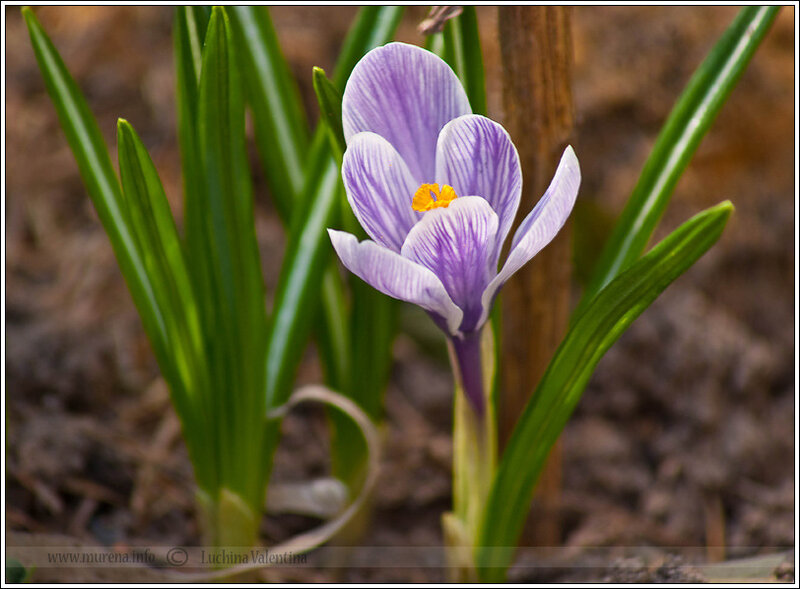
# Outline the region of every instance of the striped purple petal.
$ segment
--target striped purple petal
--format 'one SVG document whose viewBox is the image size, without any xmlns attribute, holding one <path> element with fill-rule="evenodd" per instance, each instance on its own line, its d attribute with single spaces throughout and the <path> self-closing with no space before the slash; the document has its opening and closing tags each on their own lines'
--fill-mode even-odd
<svg viewBox="0 0 800 589">
<path fill-rule="evenodd" d="M 552 240 L 567 220 L 576 199 L 581 179 L 579 164 L 572 147 L 568 146 L 564 152 L 554 177 L 546 192 L 531 212 L 520 225 L 513 238 L 510 252 L 502 269 L 483 292 L 482 299 L 483 312 L 482 321 L 487 317 L 497 291 L 509 278 Z"/>
<path fill-rule="evenodd" d="M 410 229 L 418 220 L 421 215 L 412 209 L 411 204 L 414 193 L 419 185 L 413 180 L 406 164 L 389 142 L 374 133 L 364 132 L 353 136 L 343 158 L 342 175 L 348 200 L 356 217 L 369 236 L 379 244 L 399 252 Z"/>
<path fill-rule="evenodd" d="M 497 123 L 481 115 L 465 115 L 447 123 L 438 136 L 436 160 L 436 182 L 452 185 L 458 195 L 479 195 L 489 203 L 499 217 L 494 264 L 495 269 L 502 245 L 512 225 L 519 206 L 522 184 L 521 168 L 517 151 L 505 129 Z"/>
<path fill-rule="evenodd" d="M 430 270 L 404 257 L 397 253 L 368 240 L 359 243 L 356 237 L 348 233 L 329 229 L 328 232 L 334 248 L 345 267 L 374 288 L 391 297 L 416 304 L 438 317 L 451 334 L 455 334 L 462 321 L 463 313 L 452 301 L 438 277 Z"/>
<path fill-rule="evenodd" d="M 453 302 L 464 311 L 464 318 L 459 331 L 469 332 L 477 328 L 482 314 L 480 295 L 493 277 L 496 271 L 492 264 L 492 258 L 498 225 L 498 217 L 486 200 L 476 195 L 456 198 L 448 207 L 431 210 L 410 230 L 400 254 L 431 270 L 441 281 Z"/>
<path fill-rule="evenodd" d="M 467 97 L 457 77 L 446 63 L 434 54 L 418 47 L 402 43 L 391 43 L 368 52 L 356 65 L 347 83 L 342 102 L 344 134 L 348 144 L 356 134 L 366 131 L 373 132 L 385 138 L 399 153 L 406 163 L 416 184 L 434 181 L 436 141 L 440 131 L 447 122 L 471 111 Z"/>
</svg>

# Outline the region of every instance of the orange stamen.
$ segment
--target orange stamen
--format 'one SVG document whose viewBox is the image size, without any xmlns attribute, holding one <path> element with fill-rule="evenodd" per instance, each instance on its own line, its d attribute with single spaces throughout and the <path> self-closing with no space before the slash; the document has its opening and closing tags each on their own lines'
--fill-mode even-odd
<svg viewBox="0 0 800 589">
<path fill-rule="evenodd" d="M 457 198 L 457 195 L 452 187 L 448 185 L 443 185 L 441 191 L 437 183 L 430 184 L 424 183 L 417 189 L 412 200 L 412 208 L 416 211 L 423 212 L 431 210 L 435 208 L 447 208 L 451 202 Z"/>
</svg>

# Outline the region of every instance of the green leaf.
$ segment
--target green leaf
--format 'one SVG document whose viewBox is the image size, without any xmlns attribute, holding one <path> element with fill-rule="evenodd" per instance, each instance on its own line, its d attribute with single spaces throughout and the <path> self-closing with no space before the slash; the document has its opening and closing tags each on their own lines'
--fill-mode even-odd
<svg viewBox="0 0 800 589">
<path fill-rule="evenodd" d="M 346 391 L 350 377 L 351 363 L 351 356 L 349 352 L 349 343 L 351 339 L 351 330 L 348 321 L 348 306 L 343 287 L 342 279 L 334 260 L 331 259 L 324 271 L 321 296 L 322 302 L 318 311 L 321 316 L 321 321 L 317 328 L 316 335 L 325 383 L 330 387 L 340 391 Z"/>
<path fill-rule="evenodd" d="M 136 248 L 122 201 L 122 193 L 105 144 L 96 121 L 77 85 L 31 9 L 26 7 L 21 10 L 25 19 L 36 58 L 47 88 L 56 109 L 61 125 L 79 168 L 83 180 L 103 226 L 108 236 L 126 282 L 162 369 L 168 369 L 169 359 L 167 352 L 164 321 L 143 262 Z"/>
<path fill-rule="evenodd" d="M 396 330 L 396 303 L 383 295 L 356 277 L 350 276 L 353 310 L 351 315 L 349 357 L 354 362 L 348 373 L 350 377 L 342 382 L 342 390 L 352 399 L 358 403 L 373 420 L 379 420 L 382 416 L 382 392 L 385 388 L 391 365 L 391 349 Z M 336 412 L 329 413 L 332 424 L 332 472 L 352 488 L 359 488 L 364 472 L 366 449 L 362 435 L 350 420 Z M 315 67 L 313 71 L 313 83 L 319 106 L 322 124 L 326 127 L 331 149 L 340 168 L 346 147 L 342 124 L 342 103 L 341 94 L 321 68 Z M 342 223 L 348 231 L 365 238 L 364 232 L 356 220 L 346 200 L 341 198 Z"/>
<path fill-rule="evenodd" d="M 383 419 L 383 396 L 389 377 L 392 361 L 392 345 L 397 329 L 398 302 L 377 291 L 353 275 L 348 275 L 352 298 L 351 302 L 349 355 L 353 363 L 344 391 L 375 421 Z M 333 101 L 334 121 L 341 120 L 341 101 L 336 101 L 335 95 L 344 88 L 349 72 L 361 56 L 374 47 L 390 41 L 402 15 L 402 7 L 363 7 L 348 37 L 333 80 L 329 84 L 329 103 Z M 332 455 L 332 472 L 348 483 L 351 489 L 360 487 L 366 464 L 366 447 L 357 428 L 340 414 L 334 412 L 329 414 L 333 426 Z M 367 237 L 354 215 L 345 198 L 340 198 L 342 227 L 362 239 Z M 343 134 L 336 127 L 335 133 L 338 144 L 343 146 Z"/>
<path fill-rule="evenodd" d="M 118 122 L 118 154 L 127 214 L 130 220 L 133 236 L 146 267 L 161 307 L 166 310 L 165 319 L 170 338 L 171 347 L 180 346 L 193 355 L 197 352 L 201 338 L 195 301 L 189 280 L 177 231 L 166 196 L 156 170 L 144 146 L 132 126 L 121 118 Z M 187 359 L 180 367 L 182 382 L 190 382 L 196 377 L 193 373 L 196 367 L 185 364 L 196 359 Z M 173 325 L 180 331 L 170 330 Z"/>
<path fill-rule="evenodd" d="M 423 46 L 426 50 L 430 51 L 443 59 L 445 54 L 444 37 L 443 33 L 435 33 L 427 36 Z"/>
<path fill-rule="evenodd" d="M 371 384 L 370 394 L 378 403 L 387 378 L 391 347 L 383 344 L 363 347 L 369 354 L 358 359 L 360 364 L 351 366 L 353 343 L 371 335 L 357 326 L 358 332 L 340 320 L 347 315 L 340 292 L 331 292 L 332 285 L 339 282 L 338 270 L 331 256 L 331 248 L 326 229 L 332 225 L 341 212 L 345 228 L 356 232 L 359 228 L 343 196 L 339 169 L 332 155 L 325 127 L 319 126 L 314 136 L 306 172 L 306 184 L 293 214 L 288 247 L 277 286 L 271 322 L 267 364 L 267 403 L 271 408 L 285 401 L 290 393 L 295 373 L 322 296 L 324 321 L 318 324 L 317 339 L 327 379 L 332 386 L 349 394 L 354 390 L 350 376 L 367 364 L 374 367 L 370 374 L 382 374 L 379 388 Z M 402 13 L 402 7 L 370 7 L 361 8 L 355 24 L 349 32 L 337 64 L 332 85 L 337 90 L 343 87 L 352 68 L 367 51 L 391 40 Z M 333 459 L 336 475 L 357 486 L 357 479 L 339 465 L 354 465 L 353 473 L 360 471 L 364 447 L 359 437 L 349 435 L 355 431 L 350 424 L 333 413 L 331 417 L 334 426 Z M 369 293 L 373 297 L 384 297 L 378 293 Z M 393 302 L 386 300 L 382 304 L 391 306 Z M 377 329 L 384 329 L 385 325 L 373 325 Z"/>
<path fill-rule="evenodd" d="M 322 123 L 327 127 L 332 151 L 340 168 L 346 145 L 342 123 L 342 97 L 340 92 L 327 77 L 325 72 L 322 68 L 314 67 L 312 76 L 313 80 L 313 85 L 319 106 Z"/>
<path fill-rule="evenodd" d="M 320 129 L 327 134 L 337 166 L 341 169 L 343 157 L 347 147 L 342 124 L 342 93 L 328 77 L 322 68 L 314 67 L 312 77 L 313 84 L 320 112 L 320 120 L 321 124 L 316 131 L 320 133 Z M 342 198 L 340 202 L 340 224 L 346 230 L 363 238 L 367 237 L 354 215 L 350 206 L 346 199 Z"/>
<path fill-rule="evenodd" d="M 231 17 L 247 83 L 247 94 L 252 111 L 259 157 L 278 213 L 284 225 L 288 227 L 302 194 L 307 154 L 309 150 L 309 132 L 296 83 L 284 58 L 268 10 L 264 7 L 231 7 Z M 344 336 L 342 316 L 346 311 L 340 276 L 332 264 L 325 272 L 324 285 L 322 292 L 322 320 L 316 327 L 317 340 L 326 375 L 330 386 L 340 388 L 349 375 L 349 360 L 346 356 L 346 340 L 339 339 Z"/>
<path fill-rule="evenodd" d="M 306 169 L 304 189 L 297 210 L 293 213 L 288 245 L 276 291 L 272 314 L 268 348 L 266 392 L 268 407 L 274 407 L 288 398 L 296 369 L 309 334 L 312 319 L 319 304 L 325 265 L 330 259 L 331 247 L 326 229 L 332 226 L 342 199 L 339 170 L 331 154 L 325 130 L 321 128 L 315 135 Z M 343 85 L 356 62 L 369 50 L 391 40 L 402 13 L 402 7 L 369 6 L 361 8 L 355 24 L 349 32 L 335 70 L 333 83 L 337 88 Z"/>
<path fill-rule="evenodd" d="M 196 303 L 183 255 L 181 244 L 166 196 L 156 170 L 143 144 L 129 123 L 121 118 L 118 122 L 118 153 L 124 196 L 133 236 L 150 278 L 160 305 L 165 311 L 164 315 L 170 355 L 176 371 L 166 371 L 164 375 L 168 383 L 177 412 L 184 426 L 184 434 L 200 486 L 207 489 L 215 486 L 214 473 L 208 458 L 213 441 L 210 425 L 199 410 L 203 401 L 200 394 L 208 379 L 202 354 L 202 337 Z"/>
<path fill-rule="evenodd" d="M 283 56 L 268 10 L 262 6 L 236 6 L 230 8 L 231 20 L 238 40 L 243 70 L 245 74 L 247 97 L 252 109 L 257 145 L 262 165 L 278 212 L 285 223 L 289 223 L 294 200 L 302 190 L 306 160 L 309 147 L 309 131 L 297 85 Z"/>
<path fill-rule="evenodd" d="M 202 46 L 205 38 L 210 13 L 204 7 L 194 6 L 176 7 L 173 31 L 173 48 L 176 71 L 176 93 L 178 117 L 178 135 L 181 157 L 184 199 L 184 222 L 186 247 L 190 251 L 202 251 L 205 237 L 202 211 L 197 201 L 201 201 L 203 171 L 197 133 L 198 109 L 198 87 L 202 62 Z M 189 270 L 201 290 L 204 283 L 203 268 L 193 264 Z M 188 261 L 193 262 L 200 256 L 194 256 Z"/>
<path fill-rule="evenodd" d="M 477 17 L 475 6 L 464 6 L 460 15 L 447 21 L 442 34 L 443 42 L 440 55 L 451 66 L 462 82 L 474 113 L 483 115 L 487 114 L 486 100 L 485 79 Z M 431 35 L 430 39 L 432 49 L 437 49 L 435 35 Z"/>
<path fill-rule="evenodd" d="M 211 369 L 214 406 L 220 426 L 219 467 L 224 485 L 247 501 L 254 512 L 260 512 L 263 499 L 260 474 L 251 466 L 262 463 L 259 441 L 263 433 L 261 418 L 264 414 L 263 371 L 267 330 L 264 289 L 253 214 L 253 199 L 244 134 L 244 108 L 240 72 L 228 17 L 222 7 L 214 7 L 208 27 L 200 76 L 197 130 L 203 177 L 197 205 L 203 216 L 204 250 L 190 250 L 188 256 L 197 257 L 194 263 L 205 263 L 205 288 L 200 303 L 203 321 L 206 326 L 206 355 Z"/>
<path fill-rule="evenodd" d="M 707 131 L 777 15 L 778 7 L 747 6 L 743 8 L 692 77 L 669 116 L 642 171 L 640 178 L 607 243 L 593 272 L 593 276 L 579 306 L 579 311 L 607 284 L 620 272 L 632 264 L 644 250 L 666 207 L 677 183 L 704 135 Z"/>
<path fill-rule="evenodd" d="M 306 189 L 306 195 L 302 199 L 303 209 L 299 209 L 293 216 L 289 240 L 275 294 L 269 337 L 266 372 L 266 393 L 267 409 L 271 409 L 285 402 L 291 392 L 294 376 L 306 342 L 319 303 L 323 272 L 330 258 L 331 248 L 327 231 L 335 212 L 340 184 L 338 170 L 333 161 L 326 138 L 320 134 L 314 144 L 310 161 L 311 170 L 317 171 L 309 174 Z"/>
<path fill-rule="evenodd" d="M 649 306 L 668 285 L 685 271 L 717 241 L 733 209 L 732 205 L 726 201 L 699 214 L 683 224 L 604 288 L 577 318 L 562 342 L 514 430 L 499 465 L 483 518 L 476 555 L 480 578 L 484 581 L 501 581 L 512 559 L 515 546 L 527 515 L 533 489 L 550 449 L 557 439 L 579 400 L 597 364 L 605 353 L 635 319 Z"/>
</svg>

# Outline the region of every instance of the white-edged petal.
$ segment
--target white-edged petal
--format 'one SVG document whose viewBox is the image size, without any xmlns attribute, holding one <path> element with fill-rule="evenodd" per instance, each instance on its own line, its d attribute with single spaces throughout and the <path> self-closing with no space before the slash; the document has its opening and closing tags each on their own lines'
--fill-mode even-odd
<svg viewBox="0 0 800 589">
<path fill-rule="evenodd" d="M 348 144 L 354 135 L 366 131 L 377 133 L 389 141 L 405 160 L 417 184 L 434 181 L 436 142 L 439 132 L 448 121 L 471 111 L 468 99 L 456 75 L 444 61 L 434 54 L 417 46 L 396 42 L 371 50 L 355 66 L 345 88 L 342 103 L 344 135 Z"/>
<path fill-rule="evenodd" d="M 463 317 L 462 311 L 453 302 L 439 279 L 430 270 L 395 252 L 368 240 L 359 243 L 356 237 L 349 233 L 328 229 L 332 244 L 344 266 L 350 271 L 379 291 L 394 298 L 413 303 L 440 317 L 447 326 L 452 335 L 456 334 Z"/>
<path fill-rule="evenodd" d="M 563 226 L 572 210 L 579 189 L 581 178 L 579 163 L 572 147 L 568 146 L 564 152 L 554 177 L 546 192 L 528 216 L 523 220 L 515 234 L 508 257 L 502 269 L 485 290 L 482 297 L 484 319 L 488 314 L 498 289 L 518 270 L 551 241 Z"/>
<path fill-rule="evenodd" d="M 458 195 L 478 195 L 485 199 L 498 215 L 499 223 L 496 252 L 497 256 L 512 225 L 519 205 L 522 186 L 522 176 L 518 153 L 508 133 L 500 124 L 480 115 L 465 115 L 449 122 L 441 131 L 438 138 L 436 158 L 436 182 L 452 185 Z"/>
<path fill-rule="evenodd" d="M 379 244 L 399 252 L 407 234 L 420 217 L 412 208 L 412 198 L 418 186 L 413 179 L 404 161 L 388 141 L 375 133 L 363 132 L 352 137 L 344 156 L 342 166 L 342 176 L 348 199 L 356 217 L 369 236 Z"/>
</svg>

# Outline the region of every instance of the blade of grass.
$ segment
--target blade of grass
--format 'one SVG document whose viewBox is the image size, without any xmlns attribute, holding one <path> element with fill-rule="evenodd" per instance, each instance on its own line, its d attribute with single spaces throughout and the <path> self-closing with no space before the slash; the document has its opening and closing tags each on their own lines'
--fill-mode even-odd
<svg viewBox="0 0 800 589">
<path fill-rule="evenodd" d="M 312 73 L 313 86 L 317 99 L 320 112 L 320 121 L 326 127 L 332 152 L 340 168 L 346 147 L 346 143 L 343 130 L 342 119 L 342 98 L 341 93 L 327 77 L 325 72 L 322 68 L 314 67 Z"/>
<path fill-rule="evenodd" d="M 184 259 L 181 244 L 170 208 L 156 170 L 144 146 L 130 124 L 120 118 L 118 122 L 118 152 L 123 191 L 133 236 L 155 289 L 156 296 L 165 310 L 164 315 L 170 353 L 175 365 L 177 375 L 165 374 L 177 412 L 184 426 L 183 430 L 199 486 L 204 489 L 214 489 L 217 483 L 212 463 L 214 442 L 207 414 L 202 411 L 202 389 L 207 381 L 202 353 L 202 338 L 196 304 Z M 202 428 L 194 424 L 204 424 Z"/>
<path fill-rule="evenodd" d="M 314 67 L 312 77 L 313 84 L 320 113 L 320 125 L 317 132 L 324 132 L 328 137 L 332 152 L 337 165 L 341 169 L 344 152 L 346 151 L 346 141 L 344 137 L 342 122 L 342 94 L 328 77 L 322 68 Z M 346 198 L 341 198 L 340 203 L 340 215 L 341 226 L 349 232 L 358 235 L 360 239 L 366 239 L 367 235 L 358 223 Z"/>
<path fill-rule="evenodd" d="M 329 319 L 318 333 L 321 355 L 327 376 L 339 375 L 340 381 L 331 383 L 333 387 L 346 392 L 351 390 L 350 339 L 345 336 L 350 326 L 330 319 L 346 317 L 346 309 L 342 308 L 343 297 L 324 294 L 330 289 L 329 280 L 339 281 L 338 271 L 330 256 L 331 248 L 326 230 L 343 210 L 343 195 L 339 170 L 333 158 L 324 126 L 319 126 L 314 134 L 305 176 L 305 183 L 293 212 L 288 246 L 276 291 L 270 328 L 266 372 L 266 395 L 268 408 L 279 405 L 288 398 L 296 370 L 311 328 L 310 319 L 320 303 L 320 292 L 323 297 L 323 316 Z M 347 37 L 336 67 L 335 87 L 341 88 L 358 59 L 369 50 L 391 40 L 402 13 L 402 7 L 363 7 Z M 277 424 L 269 423 L 263 454 L 270 456 L 277 438 Z M 340 463 L 335 455 L 348 455 L 357 463 L 360 450 L 339 445 L 334 439 L 334 463 Z M 334 427 L 339 431 L 349 426 L 333 413 Z M 370 353 L 390 353 L 372 347 Z M 371 362 L 370 358 L 362 358 L 363 362 Z M 346 375 L 342 370 L 346 361 Z M 361 444 L 357 438 L 353 444 Z"/>
<path fill-rule="evenodd" d="M 349 397 L 357 402 L 374 421 L 382 417 L 382 393 L 385 388 L 391 365 L 391 351 L 397 323 L 397 305 L 393 300 L 377 292 L 355 276 L 350 278 L 352 298 L 350 358 L 356 363 L 351 370 L 351 376 L 344 389 Z M 362 437 L 350 421 L 335 413 L 330 413 L 333 426 L 332 471 L 353 488 L 360 486 L 366 452 Z M 340 167 L 346 144 L 341 124 L 342 114 L 341 93 L 327 77 L 321 68 L 314 68 L 313 82 L 321 114 L 321 123 L 326 127 L 330 145 Z M 362 239 L 368 238 L 355 218 L 345 199 L 340 199 L 344 227 Z"/>
<path fill-rule="evenodd" d="M 374 422 L 380 422 L 383 418 L 383 395 L 389 378 L 392 361 L 392 346 L 397 330 L 399 305 L 393 300 L 377 292 L 357 277 L 350 279 L 352 299 L 350 356 L 355 360 L 347 392 L 347 396 L 355 401 Z M 361 484 L 366 448 L 357 428 L 335 414 L 330 414 L 334 427 L 334 442 L 332 446 L 332 472 L 356 489 Z"/>
<path fill-rule="evenodd" d="M 377 292 L 358 278 L 351 280 L 353 295 L 353 304 L 352 331 L 353 335 L 351 356 L 358 360 L 358 370 L 353 370 L 352 379 L 349 383 L 348 393 L 374 420 L 380 417 L 381 405 L 379 392 L 385 386 L 391 357 L 391 346 L 396 327 L 396 309 L 393 300 Z M 320 68 L 314 68 L 313 81 L 320 109 L 322 123 L 327 127 L 330 145 L 341 167 L 341 159 L 346 148 L 346 144 L 342 128 L 342 113 L 341 94 Z M 367 235 L 359 225 L 346 202 L 342 199 L 346 206 L 344 226 L 361 239 L 366 239 Z"/>
<path fill-rule="evenodd" d="M 597 364 L 605 353 L 627 328 L 659 295 L 667 286 L 697 261 L 718 239 L 733 209 L 732 205 L 726 201 L 697 215 L 683 224 L 604 288 L 577 318 L 562 342 L 514 430 L 498 467 L 484 515 L 475 556 L 481 581 L 502 581 L 513 556 L 516 543 L 527 515 L 534 486 L 550 449 L 557 439 L 580 398 Z"/>
<path fill-rule="evenodd" d="M 338 171 L 329 152 L 328 140 L 323 136 L 319 136 L 313 145 L 309 168 L 318 172 L 310 173 L 301 206 L 294 214 L 287 249 L 276 289 L 270 328 L 266 372 L 266 389 L 267 409 L 271 409 L 285 402 L 291 392 L 295 371 L 305 345 L 318 304 L 323 271 L 329 259 L 330 249 L 326 230 L 331 224 L 337 202 L 339 186 Z"/>
<path fill-rule="evenodd" d="M 259 155 L 277 210 L 285 223 L 290 219 L 293 202 L 302 189 L 306 161 L 309 145 L 309 131 L 297 85 L 283 56 L 268 10 L 262 6 L 236 6 L 230 8 L 230 16 L 237 37 L 246 78 L 247 98 L 253 109 L 253 118 Z"/>
<path fill-rule="evenodd" d="M 26 6 L 22 10 L 37 61 L 68 142 L 77 162 L 83 180 L 111 244 L 146 331 L 160 363 L 167 369 L 169 364 L 163 316 L 155 297 L 151 283 L 130 232 L 130 225 L 125 213 L 119 182 L 112 166 L 108 151 L 97 124 L 80 90 L 32 10 Z"/>
<path fill-rule="evenodd" d="M 441 56 L 451 66 L 462 82 L 474 113 L 483 115 L 487 115 L 486 101 L 485 78 L 476 10 L 475 6 L 464 6 L 460 15 L 447 21 L 442 34 L 442 41 Z M 432 45 L 437 42 L 432 40 Z"/>
<path fill-rule="evenodd" d="M 235 36 L 238 40 L 243 70 L 246 74 L 248 99 L 251 106 L 259 155 L 278 214 L 286 227 L 290 227 L 292 214 L 302 196 L 306 160 L 309 149 L 309 133 L 295 81 L 283 56 L 267 9 L 263 7 L 232 7 L 231 13 Z M 341 317 L 346 313 L 340 276 L 332 263 L 324 272 L 320 321 L 314 327 L 327 385 L 341 391 L 349 377 L 349 359 L 347 352 L 347 331 Z"/>
<path fill-rule="evenodd" d="M 435 33 L 427 36 L 423 46 L 426 50 L 430 51 L 438 56 L 443 58 L 445 51 L 443 33 Z"/>
<path fill-rule="evenodd" d="M 192 256 L 205 254 L 210 289 L 202 304 L 204 322 L 212 328 L 207 343 L 214 386 L 212 393 L 222 428 L 220 434 L 220 468 L 223 484 L 244 498 L 256 513 L 260 513 L 263 501 L 263 488 L 259 488 L 261 478 L 252 466 L 262 462 L 259 456 L 264 408 L 262 369 L 266 342 L 266 324 L 265 297 L 253 215 L 253 198 L 244 137 L 244 108 L 240 75 L 230 24 L 224 8 L 214 7 L 206 36 L 200 79 L 197 128 L 203 173 L 202 207 L 206 244 L 205 251 L 191 251 Z"/>
<path fill-rule="evenodd" d="M 290 392 L 291 383 L 310 328 L 310 318 L 319 303 L 320 286 L 322 279 L 322 262 L 330 259 L 331 248 L 326 230 L 336 216 L 336 207 L 341 199 L 339 171 L 331 154 L 324 128 L 320 128 L 315 134 L 306 171 L 306 184 L 293 217 L 288 246 L 276 292 L 269 340 L 267 370 L 267 396 L 268 408 L 284 402 Z M 364 53 L 376 46 L 390 41 L 402 13 L 401 7 L 365 7 L 360 10 L 356 23 L 349 32 L 336 67 L 339 82 L 334 77 L 334 83 L 338 88 L 346 80 L 351 69 Z"/>
<path fill-rule="evenodd" d="M 675 186 L 701 141 L 777 15 L 778 7 L 745 6 L 693 75 L 672 111 L 659 135 L 633 192 L 600 256 L 576 314 L 607 284 L 620 272 L 633 263 L 644 250 L 668 203 Z"/>
<path fill-rule="evenodd" d="M 202 212 L 196 203 L 203 188 L 201 183 L 203 175 L 197 132 L 198 108 L 198 87 L 202 62 L 202 48 L 208 26 L 209 14 L 205 7 L 193 6 L 176 7 L 173 31 L 173 49 L 176 72 L 176 91 L 178 118 L 178 136 L 180 148 L 184 194 L 184 223 L 186 248 L 191 251 L 202 251 L 202 242 L 204 236 Z M 204 290 L 205 279 L 202 266 L 194 263 L 198 256 L 193 256 L 189 261 L 193 266 L 189 269 L 200 291 Z"/>
</svg>

